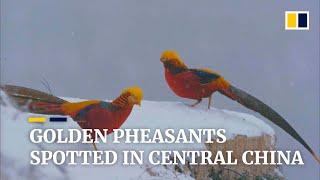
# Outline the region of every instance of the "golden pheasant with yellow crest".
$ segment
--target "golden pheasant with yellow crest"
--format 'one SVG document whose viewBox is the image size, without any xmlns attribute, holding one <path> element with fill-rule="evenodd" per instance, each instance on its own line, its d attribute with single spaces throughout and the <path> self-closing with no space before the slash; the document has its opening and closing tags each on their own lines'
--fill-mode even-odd
<svg viewBox="0 0 320 180">
<path fill-rule="evenodd" d="M 140 88 L 136 86 L 125 88 L 117 98 L 110 102 L 107 102 L 99 100 L 92 100 L 77 102 L 68 102 L 62 99 L 46 93 L 28 88 L 10 85 L 6 85 L 1 88 L 10 98 L 18 108 L 33 113 L 55 115 L 68 115 L 84 129 L 99 129 L 101 132 L 104 129 L 108 129 L 108 134 L 112 133 L 114 129 L 120 128 L 130 114 L 135 104 L 140 106 L 143 97 L 143 92 Z M 93 132 L 92 135 L 92 139 L 95 139 Z M 96 149 L 95 143 L 94 148 Z"/>
<path fill-rule="evenodd" d="M 311 148 L 304 140 L 288 122 L 280 115 L 270 107 L 264 103 L 253 96 L 242 90 L 232 85 L 219 74 L 207 68 L 197 69 L 188 68 L 186 64 L 182 60 L 177 52 L 171 50 L 167 50 L 162 53 L 160 60 L 163 63 L 164 67 L 165 78 L 170 89 L 177 95 L 184 98 L 197 100 L 197 102 L 190 106 L 195 106 L 201 102 L 203 98 L 209 98 L 208 109 L 211 105 L 212 95 L 215 92 L 219 92 L 224 95 L 233 100 L 254 111 L 259 113 L 268 119 L 281 128 L 304 146 L 320 164 L 320 159 Z"/>
</svg>

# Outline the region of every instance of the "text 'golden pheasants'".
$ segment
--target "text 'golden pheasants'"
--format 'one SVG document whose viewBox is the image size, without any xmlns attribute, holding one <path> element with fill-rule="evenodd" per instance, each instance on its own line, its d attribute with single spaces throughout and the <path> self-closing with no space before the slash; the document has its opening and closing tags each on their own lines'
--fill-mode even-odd
<svg viewBox="0 0 320 180">
<path fill-rule="evenodd" d="M 203 98 L 209 98 L 208 108 L 210 108 L 212 94 L 217 91 L 237 102 L 254 111 L 259 113 L 265 117 L 270 120 L 289 134 L 304 146 L 320 164 L 320 159 L 311 148 L 295 130 L 288 122 L 275 111 L 267 105 L 261 101 L 249 94 L 240 89 L 233 86 L 220 75 L 207 68 L 203 69 L 191 69 L 187 67 L 179 56 L 177 52 L 169 50 L 163 52 L 160 59 L 164 66 L 165 72 L 165 78 L 169 86 L 174 93 L 179 96 L 185 98 L 197 100 L 197 102 L 190 106 L 194 106 L 200 103 Z"/>
<path fill-rule="evenodd" d="M 46 93 L 28 88 L 10 85 L 6 85 L 1 88 L 10 98 L 18 108 L 30 112 L 39 114 L 60 115 L 67 115 L 71 117 L 84 129 L 99 129 L 102 133 L 104 129 L 108 129 L 108 134 L 112 133 L 114 129 L 120 128 L 132 111 L 134 105 L 140 105 L 143 98 L 143 91 L 138 87 L 130 87 L 123 90 L 119 97 L 111 102 L 106 102 L 99 100 L 91 100 L 72 103 Z M 92 139 L 95 139 L 93 132 L 92 135 Z M 94 143 L 94 149 L 97 149 Z"/>
</svg>

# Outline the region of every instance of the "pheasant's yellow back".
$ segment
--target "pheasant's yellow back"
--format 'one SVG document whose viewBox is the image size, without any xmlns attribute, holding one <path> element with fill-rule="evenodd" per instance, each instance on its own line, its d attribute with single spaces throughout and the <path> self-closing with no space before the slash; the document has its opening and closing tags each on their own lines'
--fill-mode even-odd
<svg viewBox="0 0 320 180">
<path fill-rule="evenodd" d="M 67 115 L 73 115 L 75 114 L 84 108 L 88 106 L 93 104 L 97 104 L 101 102 L 100 100 L 90 100 L 86 101 L 72 103 L 70 102 L 62 104 L 61 107 L 62 111 Z"/>
</svg>

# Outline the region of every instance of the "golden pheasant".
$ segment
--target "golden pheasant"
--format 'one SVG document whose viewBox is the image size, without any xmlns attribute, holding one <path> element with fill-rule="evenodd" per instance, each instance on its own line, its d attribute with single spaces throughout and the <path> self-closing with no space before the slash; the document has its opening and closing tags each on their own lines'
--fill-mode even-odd
<svg viewBox="0 0 320 180">
<path fill-rule="evenodd" d="M 253 96 L 238 88 L 232 85 L 219 74 L 211 70 L 206 68 L 200 69 L 196 69 L 188 68 L 187 66 L 180 57 L 177 52 L 171 50 L 167 50 L 162 53 L 160 60 L 164 64 L 165 78 L 168 85 L 175 94 L 181 97 L 191 99 L 197 100 L 197 102 L 190 106 L 195 106 L 201 102 L 203 98 L 209 98 L 208 108 L 210 108 L 211 102 L 212 94 L 217 91 L 231 99 L 260 114 L 268 119 L 281 128 L 304 146 L 320 164 L 320 159 L 311 148 L 304 140 L 288 122 L 274 110 L 264 103 Z"/>
<path fill-rule="evenodd" d="M 130 114 L 134 105 L 140 105 L 143 98 L 143 91 L 138 87 L 130 87 L 123 90 L 119 97 L 110 102 L 106 102 L 99 100 L 91 100 L 79 102 L 68 102 L 62 99 L 46 93 L 28 88 L 10 85 L 6 85 L 1 88 L 10 98 L 17 107 L 18 108 L 30 112 L 39 114 L 62 115 L 67 115 L 71 117 L 84 129 L 98 129 L 103 132 L 103 129 L 108 129 L 108 134 L 112 133 L 114 129 L 120 128 Z M 93 132 L 91 137 L 95 139 Z M 94 149 L 97 149 L 94 143 Z"/>
</svg>

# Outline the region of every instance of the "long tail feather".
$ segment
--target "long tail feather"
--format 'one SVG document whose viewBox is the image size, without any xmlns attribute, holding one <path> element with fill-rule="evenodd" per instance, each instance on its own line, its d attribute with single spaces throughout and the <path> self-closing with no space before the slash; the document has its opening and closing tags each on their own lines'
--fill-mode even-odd
<svg viewBox="0 0 320 180">
<path fill-rule="evenodd" d="M 260 113 L 260 114 L 268 119 L 281 128 L 299 142 L 310 152 L 316 161 L 320 164 L 320 159 L 307 143 L 305 141 L 288 122 L 280 115 L 274 110 L 270 107 L 258 99 L 242 90 L 231 85 L 229 85 L 231 86 L 227 89 L 219 91 L 221 93 L 234 100 L 248 108 L 256 112 Z"/>
<path fill-rule="evenodd" d="M 63 113 L 60 107 L 62 103 L 67 103 L 67 101 L 47 93 L 46 93 L 36 90 L 24 87 L 17 86 L 11 85 L 3 85 L 5 86 L 1 86 L 1 90 L 5 92 L 9 97 L 12 102 L 17 108 L 21 110 L 39 114 L 58 114 L 63 115 Z"/>
</svg>

